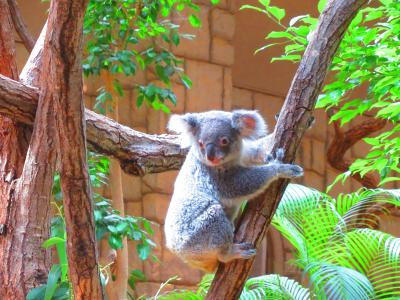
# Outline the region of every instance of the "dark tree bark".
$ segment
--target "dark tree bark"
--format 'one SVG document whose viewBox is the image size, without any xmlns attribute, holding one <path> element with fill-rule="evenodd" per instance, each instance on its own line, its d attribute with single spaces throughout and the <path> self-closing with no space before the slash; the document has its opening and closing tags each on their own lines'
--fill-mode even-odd
<svg viewBox="0 0 400 300">
<path fill-rule="evenodd" d="M 44 258 L 43 249 L 39 249 L 41 242 L 33 248 L 36 252 L 32 255 L 32 248 L 29 250 L 29 245 L 16 249 L 11 248 L 16 244 L 23 245 L 26 241 L 25 236 L 33 231 L 26 230 L 26 226 L 19 226 L 22 219 L 25 219 L 25 224 L 31 220 L 26 213 L 29 209 L 27 203 L 23 203 L 23 210 L 15 211 L 16 204 L 14 194 L 14 189 L 16 184 L 16 180 L 21 174 L 23 168 L 25 156 L 31 134 L 31 128 L 6 117 L 2 116 L 0 119 L 0 299 L 24 299 L 25 294 L 27 289 L 38 283 L 38 281 L 43 280 L 42 264 L 44 260 L 36 260 L 32 256 L 36 254 Z M 9 8 L 6 0 L 0 0 L 0 73 L 5 75 L 13 79 L 18 80 L 18 76 L 15 55 L 15 48 L 12 22 Z M 36 236 L 32 236 L 32 240 L 36 240 Z M 30 263 L 35 260 L 34 265 Z"/>
<path fill-rule="evenodd" d="M 344 158 L 345 153 L 353 146 L 362 139 L 384 128 L 386 124 L 386 120 L 380 119 L 369 119 L 345 131 L 340 128 L 338 121 L 333 122 L 335 133 L 335 135 L 328 149 L 327 158 L 330 165 L 337 170 L 341 172 L 345 172 L 349 170 L 351 163 L 350 161 Z M 352 177 L 363 185 L 364 187 L 373 189 L 378 187 L 379 183 L 379 177 L 373 174 L 366 174 L 362 177 L 358 174 L 353 174 Z"/>
<path fill-rule="evenodd" d="M 11 14 L 14 27 L 21 39 L 24 45 L 28 52 L 31 52 L 35 44 L 35 40 L 33 36 L 27 27 L 22 17 L 16 1 L 17 0 L 8 0 L 8 2 Z"/>
<path fill-rule="evenodd" d="M 275 139 L 273 147 L 273 151 L 279 148 L 285 149 L 285 162 L 292 162 L 313 111 L 317 97 L 320 92 L 331 61 L 344 33 L 352 19 L 366 0 L 331 0 L 322 14 L 294 78 L 275 128 Z M 242 216 L 235 234 L 235 242 L 249 242 L 258 246 L 265 234 L 284 190 L 287 185 L 288 180 L 278 180 L 269 187 L 266 192 L 250 202 Z M 227 264 L 220 264 L 214 280 L 207 295 L 207 299 L 237 299 L 240 295 L 254 259 L 248 260 L 237 260 Z"/>
<path fill-rule="evenodd" d="M 109 118 L 86 109 L 85 112 L 88 144 L 89 148 L 103 154 L 111 156 L 119 160 L 121 166 L 125 172 L 134 175 L 144 175 L 150 173 L 156 173 L 180 168 L 186 154 L 185 150 L 180 149 L 178 137 L 173 135 L 152 135 L 136 131 L 126 126 L 120 124 Z M 0 114 L 11 117 L 28 125 L 32 125 L 36 111 L 38 95 L 38 90 L 30 86 L 9 79 L 0 75 Z M 36 70 L 40 60 L 36 60 L 34 65 Z M 21 76 L 26 73 L 23 69 Z M 31 54 L 32 61 L 35 61 Z M 29 78 L 25 74 L 24 78 Z M 37 44 L 33 51 L 35 52 Z"/>
<path fill-rule="evenodd" d="M 64 201 L 64 207 L 67 235 L 67 251 L 69 271 L 69 276 L 74 293 L 74 299 L 79 300 L 83 299 L 92 300 L 103 299 L 103 294 L 100 282 L 95 235 L 92 195 L 90 185 L 86 157 L 86 146 L 82 85 L 82 75 L 81 58 L 83 34 L 83 20 L 88 0 L 59 0 L 51 2 L 48 25 L 41 69 L 47 73 L 42 73 L 40 95 L 50 103 L 55 124 L 50 124 L 49 128 L 40 130 L 42 132 L 51 131 L 55 133 L 60 161 L 60 171 L 61 185 Z M 35 122 L 36 125 L 42 115 L 38 110 Z"/>
</svg>

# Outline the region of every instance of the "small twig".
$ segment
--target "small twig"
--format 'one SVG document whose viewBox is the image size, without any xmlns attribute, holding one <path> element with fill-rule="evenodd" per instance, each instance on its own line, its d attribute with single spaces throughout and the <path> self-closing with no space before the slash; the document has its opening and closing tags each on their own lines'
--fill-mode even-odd
<svg viewBox="0 0 400 300">
<path fill-rule="evenodd" d="M 31 52 L 35 44 L 35 40 L 32 34 L 29 30 L 25 23 L 21 14 L 18 6 L 16 0 L 8 0 L 8 1 L 10 12 L 15 29 L 22 40 L 23 43 L 28 52 Z"/>
</svg>

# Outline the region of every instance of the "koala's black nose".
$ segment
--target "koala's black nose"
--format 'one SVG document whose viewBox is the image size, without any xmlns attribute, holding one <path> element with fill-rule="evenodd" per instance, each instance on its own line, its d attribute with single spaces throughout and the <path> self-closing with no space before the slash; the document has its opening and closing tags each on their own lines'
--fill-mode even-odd
<svg viewBox="0 0 400 300">
<path fill-rule="evenodd" d="M 214 161 L 215 157 L 215 148 L 214 144 L 210 143 L 211 144 L 207 144 L 205 149 L 206 155 L 207 160 L 212 161 Z"/>
</svg>

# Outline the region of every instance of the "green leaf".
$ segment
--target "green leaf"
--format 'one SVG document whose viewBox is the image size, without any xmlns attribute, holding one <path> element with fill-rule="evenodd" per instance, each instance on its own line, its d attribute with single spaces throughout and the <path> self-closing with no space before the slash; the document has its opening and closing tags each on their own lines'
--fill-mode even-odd
<svg viewBox="0 0 400 300">
<path fill-rule="evenodd" d="M 57 264 L 52 266 L 48 276 L 44 298 L 44 300 L 51 300 L 58 286 L 58 280 L 60 279 L 61 273 L 61 269 L 59 265 Z"/>
<path fill-rule="evenodd" d="M 286 13 L 284 9 L 278 7 L 272 6 L 270 6 L 266 8 L 268 12 L 272 14 L 279 22 L 284 18 Z"/>
<path fill-rule="evenodd" d="M 293 38 L 295 37 L 291 34 L 287 32 L 283 31 L 272 31 L 267 35 L 265 39 L 278 38 L 287 38 L 291 40 L 295 39 Z"/>
<path fill-rule="evenodd" d="M 147 244 L 137 244 L 136 248 L 138 255 L 141 260 L 146 260 L 148 257 L 150 253 L 150 249 L 151 249 L 149 245 Z"/>
<path fill-rule="evenodd" d="M 200 19 L 195 15 L 194 14 L 190 15 L 188 19 L 189 19 L 189 23 L 194 27 L 196 28 L 200 28 L 201 27 L 201 23 Z"/>
<path fill-rule="evenodd" d="M 317 8 L 318 7 L 319 14 L 320 12 L 321 14 L 324 9 L 326 5 L 327 0 L 319 0 L 318 4 Z"/>
<path fill-rule="evenodd" d="M 52 237 L 45 241 L 42 245 L 42 247 L 46 248 L 46 249 L 54 245 L 61 244 L 63 244 L 67 241 L 63 238 L 57 237 Z"/>
</svg>

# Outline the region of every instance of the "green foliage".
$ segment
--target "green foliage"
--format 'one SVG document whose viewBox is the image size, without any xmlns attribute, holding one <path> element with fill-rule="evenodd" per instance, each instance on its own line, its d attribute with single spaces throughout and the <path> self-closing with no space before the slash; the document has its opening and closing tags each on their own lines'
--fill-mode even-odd
<svg viewBox="0 0 400 300">
<path fill-rule="evenodd" d="M 98 241 L 106 237 L 110 246 L 114 249 L 119 249 L 123 246 L 122 241 L 125 237 L 129 239 L 137 241 L 137 246 L 136 250 L 139 258 L 144 261 L 149 258 L 152 249 L 156 246 L 150 237 L 155 234 L 152 227 L 153 223 L 142 217 L 128 216 L 122 217 L 119 212 L 112 208 L 109 200 L 94 192 L 94 213 L 96 229 L 96 238 Z M 58 213 L 53 217 L 51 225 L 51 237 L 43 243 L 43 247 L 48 248 L 55 247 L 57 252 L 58 264 L 53 265 L 48 276 L 48 283 L 31 290 L 28 295 L 27 299 L 31 300 L 54 299 L 52 300 L 70 299 L 70 283 L 68 279 L 68 265 L 66 247 L 66 232 L 62 201 L 62 197 L 60 179 L 58 174 L 54 177 L 53 196 L 55 200 L 53 203 Z M 91 152 L 88 159 L 89 174 L 92 187 L 99 188 L 106 184 L 108 176 L 109 160 L 105 157 Z M 145 279 L 143 273 L 139 270 L 132 270 L 128 282 L 130 286 L 134 289 L 136 281 Z M 107 279 L 102 273 L 101 276 L 103 286 Z"/>
<path fill-rule="evenodd" d="M 325 194 L 303 186 L 291 184 L 288 187 L 274 216 L 272 225 L 282 233 L 295 249 L 293 263 L 309 277 L 313 293 L 320 299 L 392 299 L 400 296 L 400 239 L 373 229 L 378 223 L 380 214 L 386 213 L 389 205 L 400 206 L 400 192 L 396 190 L 362 190 L 356 193 L 345 195 L 340 195 L 335 199 Z"/>
<path fill-rule="evenodd" d="M 246 281 L 241 295 L 239 299 L 242 300 L 275 299 L 289 300 L 293 299 L 300 300 L 310 299 L 310 295 L 309 290 L 301 286 L 300 284 L 293 280 L 283 276 L 273 274 L 271 275 L 265 275 L 251 278 Z M 204 299 L 213 279 L 214 275 L 209 274 L 204 276 L 198 287 L 197 291 L 185 290 L 177 290 L 160 295 L 150 299 L 157 300 L 179 300 L 183 299 L 200 300 Z"/>
<path fill-rule="evenodd" d="M 295 250 L 293 259 L 291 263 L 303 271 L 308 280 L 310 288 L 308 289 L 291 279 L 276 274 L 266 275 L 248 279 L 241 294 L 240 299 L 324 299 L 341 300 L 398 299 L 400 295 L 400 238 L 396 238 L 386 233 L 372 229 L 378 224 L 380 214 L 387 213 L 389 206 L 400 206 L 400 190 L 361 190 L 353 194 L 340 195 L 335 199 L 319 191 L 295 184 L 290 183 L 273 218 L 272 225 L 291 243 Z M 205 295 L 212 281 L 212 275 L 207 275 L 202 281 L 197 291 L 178 290 L 153 298 L 162 300 L 179 299 L 205 299 Z"/>
<path fill-rule="evenodd" d="M 371 150 L 367 156 L 354 162 L 350 168 L 351 173 L 358 173 L 362 176 L 371 171 L 378 171 L 383 179 L 382 184 L 391 181 L 399 180 L 398 176 L 390 176 L 390 172 L 400 174 L 399 162 L 400 158 L 400 100 L 400 42 L 399 38 L 400 28 L 400 2 L 393 0 L 372 0 L 367 7 L 360 10 L 350 25 L 331 64 L 332 78 L 323 88 L 323 92 L 318 99 L 317 108 L 329 109 L 334 112 L 330 121 L 338 121 L 342 125 L 365 116 L 387 120 L 390 126 L 388 130 L 376 137 L 366 138 L 365 142 L 371 146 Z M 269 1 L 259 0 L 261 7 L 243 6 L 264 13 L 269 18 L 280 25 L 283 30 L 270 32 L 266 38 L 270 42 L 256 51 L 260 51 L 273 46 L 283 46 L 284 54 L 279 57 L 274 57 L 272 61 L 284 60 L 298 63 L 308 43 L 308 38 L 311 32 L 316 28 L 317 19 L 308 15 L 299 16 L 291 19 L 286 27 L 277 17 L 269 13 Z M 360 92 L 360 86 L 366 90 L 362 98 L 354 96 L 356 91 Z M 327 2 L 320 0 L 318 6 L 320 13 Z M 340 179 L 346 179 L 344 174 Z"/>
<path fill-rule="evenodd" d="M 169 46 L 178 46 L 182 38 L 192 38 L 192 36 L 179 33 L 179 26 L 168 20 L 173 11 L 181 11 L 186 8 L 186 12 L 192 11 L 187 20 L 194 27 L 200 27 L 201 23 L 197 15 L 200 7 L 188 0 L 91 0 L 88 7 L 84 23 L 84 33 L 86 37 L 85 54 L 83 65 L 83 71 L 86 76 L 94 75 L 99 76 L 102 70 L 111 73 L 114 79 L 113 84 L 114 91 L 119 95 L 123 96 L 123 90 L 119 78 L 123 76 L 133 79 L 134 75 L 149 68 L 153 70 L 158 79 L 162 82 L 164 86 L 156 86 L 152 84 L 144 85 L 136 84 L 137 98 L 137 106 L 141 106 L 143 102 L 155 109 L 161 109 L 169 113 L 168 107 L 164 104 L 167 100 L 176 106 L 176 98 L 171 89 L 171 78 L 176 75 L 186 87 L 191 87 L 191 80 L 183 73 L 182 62 L 169 50 Z M 103 113 L 112 97 L 113 92 L 102 87 L 99 91 L 95 107 Z"/>
</svg>

